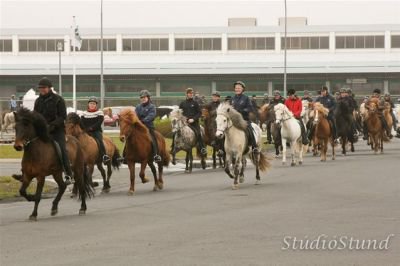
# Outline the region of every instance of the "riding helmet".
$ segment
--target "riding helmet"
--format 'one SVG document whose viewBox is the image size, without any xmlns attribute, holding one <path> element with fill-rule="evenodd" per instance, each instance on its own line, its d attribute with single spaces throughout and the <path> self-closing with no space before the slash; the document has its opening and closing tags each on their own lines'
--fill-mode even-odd
<svg viewBox="0 0 400 266">
<path fill-rule="evenodd" d="M 351 88 L 347 88 L 347 92 L 348 94 L 352 94 L 352 89 Z"/>
<path fill-rule="evenodd" d="M 150 97 L 151 95 L 149 91 L 147 90 L 141 90 L 139 94 L 140 98 L 145 97 Z"/>
<path fill-rule="evenodd" d="M 49 88 L 53 87 L 52 83 L 47 77 L 43 77 L 39 82 L 38 85 L 39 89 L 41 87 L 49 87 Z"/>
<path fill-rule="evenodd" d="M 234 88 L 236 85 L 241 85 L 244 91 L 246 87 L 246 86 L 244 82 L 242 81 L 237 81 L 233 84 Z"/>
<path fill-rule="evenodd" d="M 274 92 L 274 96 L 280 95 L 278 96 L 282 95 L 281 94 L 279 90 L 275 90 Z"/>
<path fill-rule="evenodd" d="M 91 96 L 88 101 L 88 103 L 93 102 L 95 102 L 97 105 L 98 101 L 97 98 L 95 96 Z"/>
<path fill-rule="evenodd" d="M 212 96 L 216 96 L 220 97 L 220 95 L 221 97 L 220 92 L 216 91 L 213 93 L 212 92 Z"/>
<path fill-rule="evenodd" d="M 347 93 L 347 89 L 345 88 L 341 88 L 339 92 L 342 93 Z"/>
</svg>

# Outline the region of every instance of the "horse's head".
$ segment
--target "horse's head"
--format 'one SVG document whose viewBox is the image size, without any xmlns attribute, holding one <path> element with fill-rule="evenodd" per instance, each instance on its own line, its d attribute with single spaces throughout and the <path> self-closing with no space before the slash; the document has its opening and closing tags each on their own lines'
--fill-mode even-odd
<svg viewBox="0 0 400 266">
<path fill-rule="evenodd" d="M 174 109 L 170 114 L 170 118 L 171 122 L 172 132 L 177 132 L 183 127 L 186 125 L 186 118 L 187 117 L 183 116 L 183 110 L 179 109 Z"/>
<path fill-rule="evenodd" d="M 329 109 L 325 108 L 321 103 L 317 102 L 314 104 L 313 111 L 313 123 L 314 125 L 318 124 L 318 123 L 321 119 L 321 117 L 327 117 L 329 113 Z"/>
<path fill-rule="evenodd" d="M 65 125 L 66 130 L 66 134 L 74 136 L 77 136 L 83 132 L 82 128 L 81 127 L 81 120 L 80 116 L 76 113 L 69 113 L 67 116 L 66 122 Z"/>
<path fill-rule="evenodd" d="M 281 103 L 278 104 L 274 106 L 275 118 L 275 122 L 276 124 L 280 124 L 285 118 L 285 105 Z"/>
<path fill-rule="evenodd" d="M 216 121 L 216 125 L 217 129 L 216 130 L 216 136 L 217 138 L 222 139 L 225 133 L 225 131 L 231 127 L 231 122 L 227 115 L 221 112 L 217 112 Z M 227 112 L 231 111 L 230 110 L 228 107 Z"/>
<path fill-rule="evenodd" d="M 202 114 L 202 118 L 204 119 L 208 119 L 210 117 L 210 113 L 208 109 L 206 108 L 202 108 L 201 112 Z"/>
<path fill-rule="evenodd" d="M 129 108 L 126 108 L 121 111 L 119 115 L 120 135 L 120 141 L 124 142 L 126 138 L 130 135 L 132 131 L 132 127 L 138 120 L 138 118 L 135 112 Z"/>
<path fill-rule="evenodd" d="M 44 141 L 49 141 L 49 137 L 47 129 L 47 124 L 45 120 L 39 113 L 33 112 L 27 109 L 21 108 L 15 115 L 15 119 L 16 123 L 15 128 L 15 140 L 14 147 L 16 151 L 21 151 L 31 143 L 36 140 L 40 139 Z"/>
</svg>

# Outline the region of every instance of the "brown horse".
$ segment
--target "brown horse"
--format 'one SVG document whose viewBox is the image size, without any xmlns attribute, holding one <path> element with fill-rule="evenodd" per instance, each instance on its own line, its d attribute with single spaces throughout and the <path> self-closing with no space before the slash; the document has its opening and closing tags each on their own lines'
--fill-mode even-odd
<svg viewBox="0 0 400 266">
<path fill-rule="evenodd" d="M 378 99 L 371 99 L 369 103 L 365 107 L 367 111 L 364 122 L 366 123 L 368 129 L 369 141 L 371 145 L 371 149 L 374 149 L 374 154 L 378 154 L 378 150 L 380 149 L 380 152 L 383 153 L 383 142 L 388 142 L 389 140 L 385 133 L 385 130 L 382 124 L 379 112 L 378 105 Z"/>
<path fill-rule="evenodd" d="M 22 183 L 19 193 L 29 201 L 35 201 L 34 209 L 29 220 L 36 220 L 38 207 L 46 176 L 52 175 L 58 185 L 59 189 L 58 193 L 52 204 L 51 215 L 56 215 L 58 211 L 58 204 L 66 188 L 62 175 L 63 167 L 55 145 L 48 134 L 46 120 L 38 113 L 29 111 L 28 109 L 20 109 L 16 114 L 16 132 L 14 148 L 18 151 L 24 150 L 22 161 L 22 176 L 13 176 Z M 68 136 L 66 144 L 69 160 L 72 164 L 72 169 L 81 202 L 81 208 L 78 214 L 85 214 L 86 210 L 86 198 L 91 197 L 93 193 L 89 180 L 83 158 L 83 153 L 80 147 L 78 140 L 72 136 Z M 35 195 L 27 194 L 26 190 L 33 178 L 37 178 L 37 187 Z"/>
<path fill-rule="evenodd" d="M 281 126 L 275 123 L 276 118 L 275 117 L 274 106 L 269 104 L 264 104 L 264 105 L 260 107 L 259 112 L 260 128 L 265 123 L 268 128 L 268 124 L 270 124 L 270 129 L 272 138 L 274 143 L 275 151 L 275 157 L 279 157 L 280 151 L 282 151 L 282 144 L 280 132 Z"/>
<path fill-rule="evenodd" d="M 158 153 L 161 157 L 162 161 L 158 163 L 158 179 L 156 169 L 153 163 L 153 155 L 150 131 L 138 118 L 135 112 L 129 109 L 123 109 L 120 114 L 120 140 L 126 143 L 125 157 L 130 171 L 130 188 L 128 194 L 133 195 L 135 188 L 135 163 L 140 163 L 141 167 L 139 175 L 143 183 L 147 183 L 149 181 L 145 176 L 145 169 L 148 164 L 154 177 L 155 184 L 153 189 L 154 191 L 163 189 L 163 181 L 162 177 L 163 173 L 163 166 L 168 166 L 170 161 L 170 154 L 167 152 L 165 140 L 159 132 L 155 131 L 158 147 Z"/>
<path fill-rule="evenodd" d="M 204 123 L 204 128 L 205 132 L 204 139 L 205 144 L 211 146 L 213 149 L 212 157 L 213 161 L 213 167 L 215 170 L 216 166 L 216 155 L 218 151 L 219 162 L 219 167 L 224 167 L 225 158 L 224 154 L 224 141 L 225 140 L 216 138 L 216 122 L 215 120 L 217 115 L 215 110 L 211 110 L 207 107 L 202 108 L 202 115 Z"/>
<path fill-rule="evenodd" d="M 109 137 L 103 135 L 103 140 L 105 148 L 106 154 L 112 159 L 106 163 L 107 169 L 107 176 L 103 166 L 102 159 L 101 157 L 100 159 L 98 146 L 96 140 L 82 129 L 80 117 L 75 113 L 69 113 L 67 117 L 66 124 L 66 133 L 73 136 L 79 140 L 82 149 L 84 153 L 84 160 L 88 168 L 89 175 L 91 182 L 95 164 L 100 172 L 102 176 L 103 180 L 103 185 L 102 192 L 107 193 L 110 191 L 110 180 L 112 173 L 112 169 L 118 169 L 121 164 L 119 150 Z M 91 186 L 94 186 L 93 181 Z"/>
<path fill-rule="evenodd" d="M 313 118 L 314 132 L 313 136 L 314 154 L 318 149 L 318 145 L 320 145 L 321 155 L 321 161 L 324 162 L 326 161 L 326 156 L 328 148 L 328 143 L 330 142 L 332 149 L 332 160 L 335 160 L 334 142 L 332 138 L 332 134 L 330 125 L 327 117 L 330 111 L 321 104 L 317 102 L 314 106 L 313 114 Z"/>
</svg>

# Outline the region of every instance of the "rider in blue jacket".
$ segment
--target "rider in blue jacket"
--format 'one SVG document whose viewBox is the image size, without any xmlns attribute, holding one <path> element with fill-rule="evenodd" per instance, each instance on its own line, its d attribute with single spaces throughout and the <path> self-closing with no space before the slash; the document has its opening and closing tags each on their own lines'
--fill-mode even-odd
<svg viewBox="0 0 400 266">
<path fill-rule="evenodd" d="M 139 119 L 149 130 L 152 140 L 152 146 L 154 158 L 155 163 L 161 162 L 161 157 L 158 153 L 158 148 L 157 141 L 154 130 L 155 130 L 154 124 L 153 122 L 156 116 L 156 109 L 155 105 L 151 103 L 150 98 L 151 96 L 148 90 L 142 90 L 140 93 L 140 99 L 141 103 L 137 105 L 135 111 Z"/>
</svg>

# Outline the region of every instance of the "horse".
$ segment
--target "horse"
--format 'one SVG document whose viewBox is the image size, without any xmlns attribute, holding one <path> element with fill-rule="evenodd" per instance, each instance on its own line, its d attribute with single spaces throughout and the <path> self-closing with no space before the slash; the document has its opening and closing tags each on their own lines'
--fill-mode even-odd
<svg viewBox="0 0 400 266">
<path fill-rule="evenodd" d="M 276 105 L 275 104 L 274 108 L 276 119 L 276 123 L 281 125 L 281 138 L 283 150 L 282 153 L 283 154 L 282 159 L 282 164 L 285 165 L 286 163 L 286 144 L 288 140 L 291 148 L 291 166 L 296 166 L 296 161 L 295 159 L 296 155 L 296 150 L 299 158 L 298 162 L 300 166 L 303 162 L 303 147 L 301 135 L 301 128 L 297 119 L 293 115 L 291 111 L 284 105 L 284 104 L 280 103 Z"/>
<path fill-rule="evenodd" d="M 2 114 L 2 118 L 1 133 L 5 132 L 8 133 L 7 129 L 8 129 L 10 126 L 12 130 L 13 129 L 15 128 L 15 112 L 7 112 Z"/>
<path fill-rule="evenodd" d="M 224 164 L 225 158 L 224 153 L 223 140 L 218 139 L 215 135 L 216 131 L 216 111 L 214 110 L 209 110 L 209 108 L 205 107 L 202 110 L 202 117 L 204 122 L 205 136 L 204 141 L 206 145 L 212 146 L 213 150 L 212 156 L 213 162 L 213 167 L 215 170 L 216 166 L 216 155 L 218 151 L 219 162 L 219 166 L 224 168 Z"/>
<path fill-rule="evenodd" d="M 103 135 L 103 140 L 105 148 L 106 154 L 112 159 L 106 163 L 107 169 L 107 176 L 103 166 L 102 159 L 101 157 L 100 159 L 98 146 L 96 140 L 82 129 L 81 124 L 81 120 L 78 114 L 74 113 L 68 113 L 66 121 L 66 133 L 73 136 L 78 139 L 79 142 L 84 153 L 84 160 L 88 168 L 90 180 L 92 181 L 94 166 L 96 165 L 100 172 L 102 176 L 103 180 L 103 185 L 102 192 L 107 193 L 110 191 L 110 179 L 112 174 L 112 170 L 119 169 L 121 163 L 119 150 L 109 137 Z M 92 186 L 96 185 L 92 182 Z"/>
<path fill-rule="evenodd" d="M 244 183 L 244 171 L 246 164 L 246 156 L 247 154 L 256 168 L 256 185 L 260 184 L 260 176 L 259 171 L 265 172 L 271 167 L 270 158 L 262 153 L 261 149 L 262 147 L 262 137 L 261 139 L 262 130 L 257 124 L 253 123 L 252 124 L 259 153 L 253 153 L 249 148 L 249 144 L 246 135 L 247 128 L 248 126 L 246 121 L 242 118 L 241 114 L 234 109 L 229 103 L 221 103 L 217 109 L 216 123 L 217 123 L 216 137 L 220 138 L 225 137 L 224 146 L 226 154 L 225 171 L 230 178 L 235 179 L 231 189 L 239 189 L 238 178 L 240 183 Z M 231 165 L 233 170 L 233 174 L 231 171 Z"/>
<path fill-rule="evenodd" d="M 353 115 L 350 111 L 347 103 L 343 101 L 338 101 L 337 104 L 334 114 L 335 120 L 336 120 L 337 132 L 337 136 L 341 138 L 342 152 L 343 155 L 346 156 L 346 147 L 349 141 L 351 149 L 351 152 L 354 152 L 353 129 L 352 131 Z"/>
<path fill-rule="evenodd" d="M 51 213 L 52 217 L 58 213 L 58 204 L 66 188 L 62 175 L 63 168 L 59 152 L 56 152 L 59 148 L 50 137 L 47 128 L 46 122 L 41 114 L 22 108 L 15 115 L 16 123 L 15 142 L 14 146 L 15 150 L 20 151 L 24 150 L 21 166 L 22 166 L 22 176 L 14 175 L 14 178 L 22 182 L 19 192 L 26 200 L 35 202 L 34 209 L 29 219 L 37 221 L 38 208 L 46 176 L 52 175 L 58 186 L 58 193 L 52 204 Z M 85 157 L 77 139 L 71 136 L 67 136 L 66 146 L 68 153 L 69 160 L 72 164 L 72 169 L 76 185 L 78 189 L 78 194 L 81 201 L 81 207 L 78 214 L 82 215 L 85 214 L 87 208 L 86 203 L 86 199 L 92 197 L 94 193 L 90 185 L 89 178 L 83 158 Z M 33 178 L 37 179 L 36 195 L 27 194 L 26 190 Z"/>
<path fill-rule="evenodd" d="M 181 150 L 186 151 L 186 156 L 185 160 L 186 164 L 185 171 L 187 173 L 191 173 L 193 165 L 193 155 L 192 151 L 193 147 L 197 147 L 197 155 L 200 156 L 202 168 L 205 169 L 206 167 L 205 157 L 200 154 L 198 144 L 195 133 L 190 127 L 187 122 L 187 118 L 183 115 L 183 111 L 180 109 L 174 109 L 170 114 L 171 124 L 174 135 L 174 142 L 175 144 L 173 150 L 171 151 L 173 158 L 173 164 L 177 163 L 176 162 L 175 154 Z M 206 135 L 204 134 L 204 127 L 200 126 L 202 136 Z"/>
<path fill-rule="evenodd" d="M 328 143 L 330 142 L 332 149 L 332 160 L 335 160 L 334 142 L 332 138 L 332 134 L 330 125 L 327 117 L 329 113 L 329 109 L 326 108 L 321 104 L 317 102 L 314 106 L 313 115 L 313 119 L 314 133 L 313 138 L 314 152 L 316 152 L 319 144 L 322 146 L 320 147 L 321 153 L 321 162 L 325 162 L 326 160 L 327 151 L 328 147 Z"/>
<path fill-rule="evenodd" d="M 273 110 L 273 105 L 267 104 L 262 105 L 259 110 L 260 123 L 260 127 L 262 127 L 262 124 L 266 123 L 268 127 L 269 122 L 270 124 L 271 122 L 271 127 L 270 129 L 272 138 L 274 143 L 275 151 L 275 157 L 278 157 L 282 148 L 282 146 L 280 134 L 280 125 L 275 123 L 276 118 L 275 117 L 275 113 Z"/>
<path fill-rule="evenodd" d="M 371 145 L 371 149 L 375 150 L 374 151 L 374 154 L 378 154 L 378 150 L 380 149 L 380 152 L 383 153 L 383 142 L 388 142 L 389 140 L 386 135 L 380 117 L 377 101 L 370 101 L 365 107 L 367 111 L 365 118 L 365 122 L 367 126 L 368 130 L 369 140 Z"/>
<path fill-rule="evenodd" d="M 156 168 L 154 164 L 154 158 L 152 147 L 152 139 L 149 130 L 139 119 L 135 112 L 128 108 L 122 110 L 119 115 L 120 121 L 120 141 L 125 142 L 126 152 L 125 156 L 130 173 L 130 188 L 127 195 L 133 195 L 135 190 L 135 163 L 140 163 L 141 167 L 139 176 L 144 184 L 150 181 L 145 176 L 145 169 L 147 164 L 149 166 L 154 177 L 154 184 L 153 191 L 162 190 L 164 186 L 163 175 L 163 167 L 169 165 L 170 159 L 169 153 L 167 152 L 165 140 L 163 136 L 159 132 L 155 131 L 155 134 L 158 147 L 158 153 L 161 157 L 162 161 L 157 163 L 158 169 L 158 178 Z"/>
</svg>

